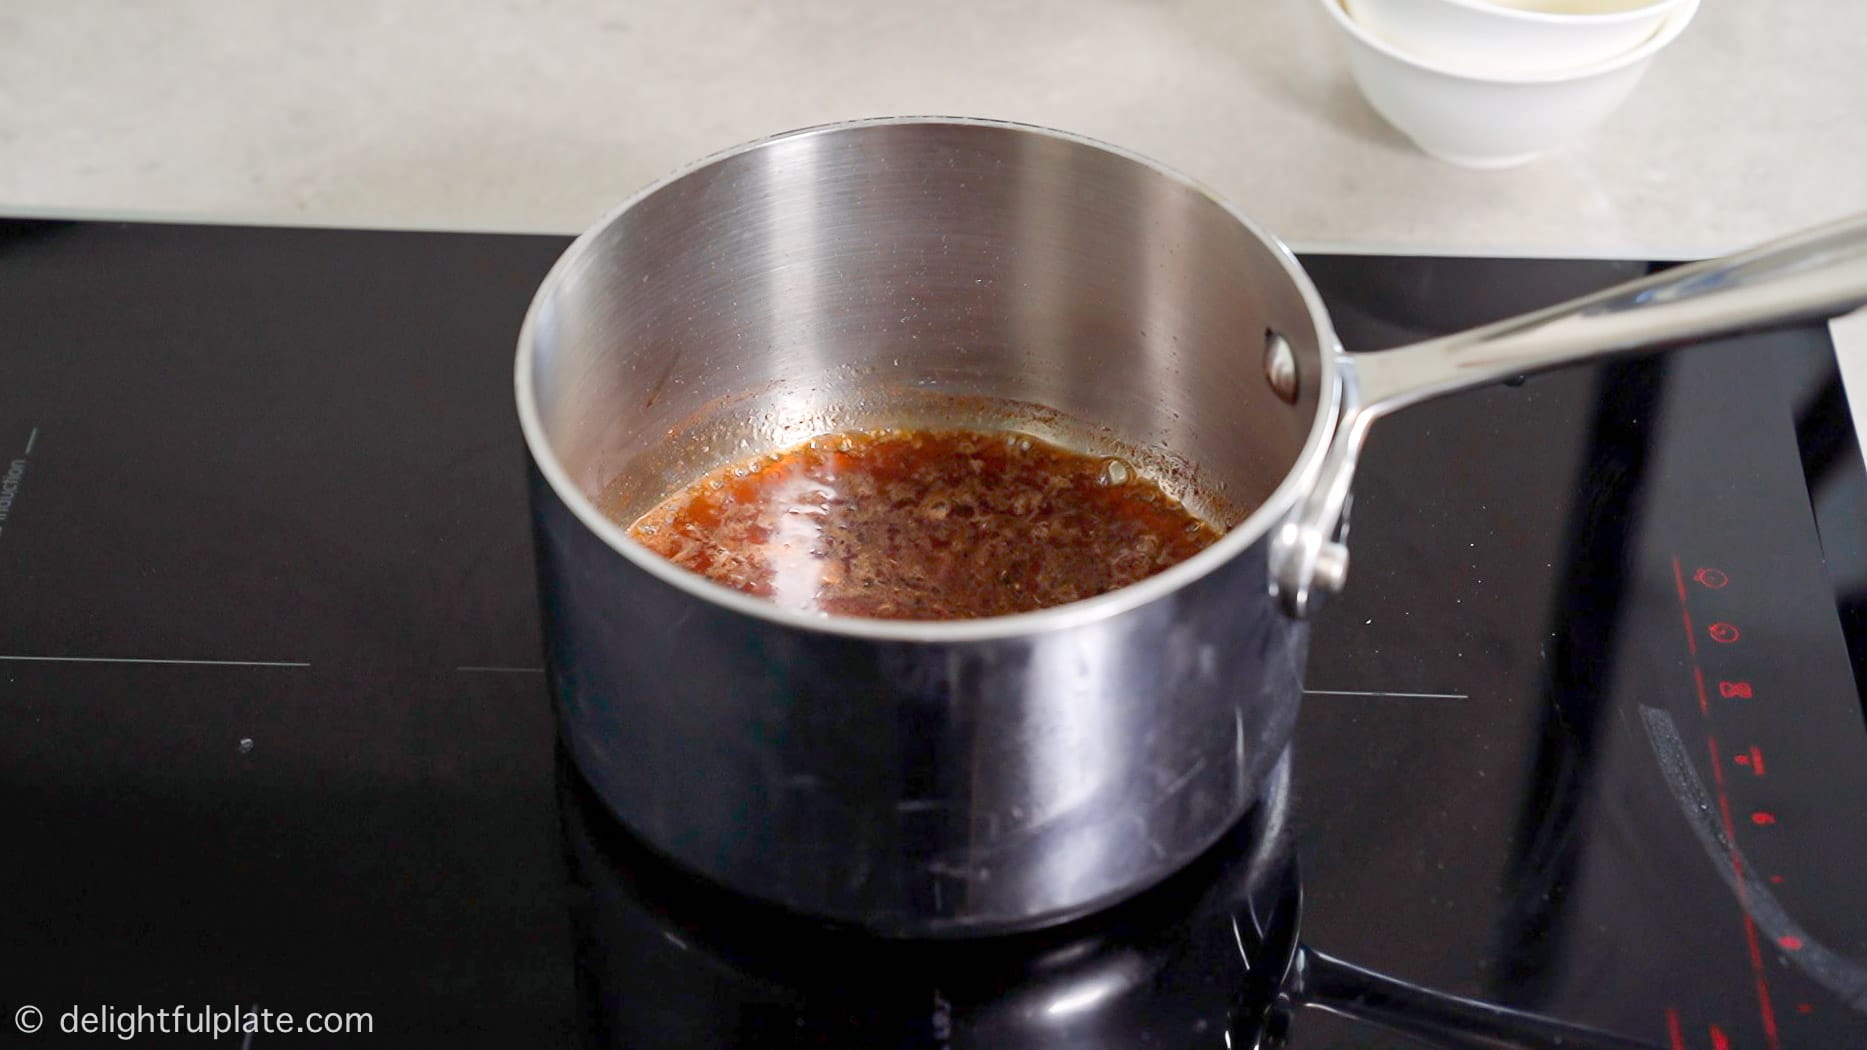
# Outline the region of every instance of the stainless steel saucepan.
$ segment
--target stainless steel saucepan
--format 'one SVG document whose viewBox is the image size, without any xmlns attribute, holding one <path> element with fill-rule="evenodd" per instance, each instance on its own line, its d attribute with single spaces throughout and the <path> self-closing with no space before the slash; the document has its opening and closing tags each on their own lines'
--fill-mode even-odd
<svg viewBox="0 0 1867 1050">
<path fill-rule="evenodd" d="M 1284 245 L 1195 183 L 1129 152 L 1056 131 L 978 120 L 885 119 L 806 129 L 715 156 L 640 193 L 576 241 L 544 281 L 522 328 L 516 362 L 517 408 L 534 467 L 532 497 L 550 674 L 562 735 L 584 776 L 630 830 L 678 864 L 747 894 L 889 935 L 951 936 L 1038 926 L 1094 910 L 1154 883 L 1200 853 L 1248 809 L 1290 738 L 1299 707 L 1310 610 L 1347 575 L 1341 528 L 1357 454 L 1376 418 L 1425 398 L 1599 356 L 1844 313 L 1867 301 L 1867 219 L 1856 218 L 1726 259 L 1684 267 L 1518 319 L 1372 356 L 1342 352 L 1315 289 Z M 711 583 L 659 559 L 604 514 L 637 514 L 711 467 L 841 428 L 933 422 L 1014 428 L 1127 457 L 1227 533 L 1213 548 L 1155 577 L 1097 598 L 1026 614 L 949 623 L 806 616 Z"/>
</svg>

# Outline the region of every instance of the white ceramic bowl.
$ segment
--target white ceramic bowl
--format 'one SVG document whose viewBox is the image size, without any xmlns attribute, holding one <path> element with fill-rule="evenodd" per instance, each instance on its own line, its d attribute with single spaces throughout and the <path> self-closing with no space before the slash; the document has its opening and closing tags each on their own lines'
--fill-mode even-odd
<svg viewBox="0 0 1867 1050">
<path fill-rule="evenodd" d="M 1688 0 L 1647 0 L 1637 5 L 1607 3 L 1599 0 L 1517 0 L 1343 0 L 1348 14 L 1371 34 L 1403 52 L 1437 66 L 1473 73 L 1518 75 L 1572 70 L 1613 59 L 1647 43 Z"/>
<path fill-rule="evenodd" d="M 1346 39 L 1350 72 L 1373 108 L 1429 154 L 1459 165 L 1494 169 L 1523 163 L 1591 128 L 1615 109 L 1630 93 L 1655 56 L 1681 33 L 1696 12 L 1700 0 L 1685 0 L 1669 8 L 1669 18 L 1644 44 L 1611 60 L 1562 73 L 1476 75 L 1432 64 L 1399 51 L 1351 19 L 1338 0 L 1319 0 Z"/>
<path fill-rule="evenodd" d="M 1527 11 L 1538 11 L 1557 14 L 1600 14 L 1621 12 L 1650 7 L 1665 0 L 1482 0 L 1487 3 Z"/>
</svg>

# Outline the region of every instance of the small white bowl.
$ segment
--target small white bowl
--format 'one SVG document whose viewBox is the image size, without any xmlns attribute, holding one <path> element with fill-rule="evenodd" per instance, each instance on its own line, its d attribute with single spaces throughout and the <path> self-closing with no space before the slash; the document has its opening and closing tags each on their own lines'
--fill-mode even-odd
<svg viewBox="0 0 1867 1050">
<path fill-rule="evenodd" d="M 1499 168 L 1521 164 L 1591 128 L 1615 109 L 1630 93 L 1655 56 L 1682 32 L 1697 11 L 1700 0 L 1685 0 L 1670 9 L 1668 20 L 1643 45 L 1612 60 L 1561 73 L 1476 75 L 1438 66 L 1408 55 L 1378 39 L 1348 16 L 1339 0 L 1320 0 L 1346 39 L 1350 72 L 1374 109 L 1429 154 L 1452 163 L 1475 168 Z"/>
<path fill-rule="evenodd" d="M 1570 15 L 1609 14 L 1650 7 L 1666 0 L 1478 0 L 1481 2 L 1521 10 Z"/>
<path fill-rule="evenodd" d="M 1571 70 L 1614 59 L 1648 42 L 1688 0 L 1649 0 L 1637 6 L 1605 4 L 1600 0 L 1540 0 L 1533 8 L 1529 0 L 1343 0 L 1348 14 L 1371 34 L 1401 51 L 1435 66 L 1480 75 L 1527 75 Z"/>
</svg>

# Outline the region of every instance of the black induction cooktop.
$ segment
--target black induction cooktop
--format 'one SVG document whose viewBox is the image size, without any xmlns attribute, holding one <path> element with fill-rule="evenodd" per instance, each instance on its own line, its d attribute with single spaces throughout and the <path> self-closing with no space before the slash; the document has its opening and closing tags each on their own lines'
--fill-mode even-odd
<svg viewBox="0 0 1867 1050">
<path fill-rule="evenodd" d="M 1413 409 L 1379 425 L 1357 484 L 1352 584 L 1317 619 L 1303 720 L 1280 788 L 1206 859 L 1133 903 L 1055 931 L 958 945 L 880 943 L 755 906 L 666 867 L 618 828 L 558 756 L 540 659 L 521 447 L 510 399 L 510 356 L 521 312 L 562 238 L 20 221 L 0 225 L 0 806 L 8 848 L 0 873 L 0 1042 L 114 1046 L 220 1020 L 237 1045 L 931 1047 L 1391 1047 L 1410 1038 L 1352 1015 L 1384 1002 L 1418 1038 L 1491 1019 L 1479 1045 L 1510 1046 L 1568 1024 L 1664 1048 L 1867 1047 L 1867 736 L 1861 703 L 1867 636 L 1867 477 L 1825 331 L 1817 326 L 1555 373 Z M 1308 257 L 1346 345 L 1372 350 L 1543 304 L 1647 271 L 1646 262 Z M 369 1035 L 277 1034 L 285 1016 Z"/>
</svg>

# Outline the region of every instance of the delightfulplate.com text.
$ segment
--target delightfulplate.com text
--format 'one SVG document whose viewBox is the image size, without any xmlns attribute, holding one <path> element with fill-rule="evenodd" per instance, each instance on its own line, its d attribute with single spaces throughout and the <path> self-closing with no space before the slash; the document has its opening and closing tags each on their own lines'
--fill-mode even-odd
<svg viewBox="0 0 1867 1050">
<path fill-rule="evenodd" d="M 369 1012 L 341 1011 L 296 1013 L 256 1007 L 177 1006 L 158 1008 L 71 1005 L 53 1018 L 35 1005 L 24 1005 L 14 1011 L 14 1025 L 22 1033 L 110 1035 L 126 1042 L 144 1034 L 207 1036 L 214 1039 L 259 1034 L 367 1035 L 373 1033 L 373 1017 Z"/>
</svg>

